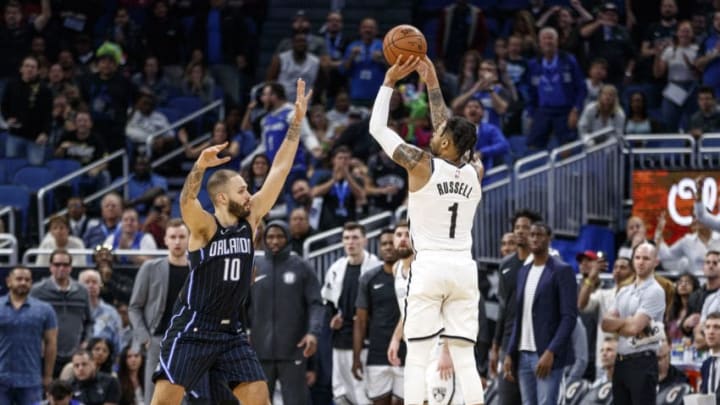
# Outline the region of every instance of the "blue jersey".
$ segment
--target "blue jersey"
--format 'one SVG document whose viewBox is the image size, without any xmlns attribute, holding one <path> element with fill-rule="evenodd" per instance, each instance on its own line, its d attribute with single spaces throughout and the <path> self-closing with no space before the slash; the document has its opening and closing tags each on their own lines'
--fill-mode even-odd
<svg viewBox="0 0 720 405">
<path fill-rule="evenodd" d="M 294 112 L 294 108 L 290 103 L 285 105 L 276 110 L 269 113 L 262 119 L 262 127 L 265 152 L 269 159 L 271 164 L 287 134 L 289 127 L 289 123 L 290 115 Z M 300 143 L 294 160 L 293 167 L 306 167 L 305 150 Z"/>
<path fill-rule="evenodd" d="M 191 272 L 186 280 L 176 303 L 176 314 L 183 307 L 200 314 L 223 319 L 238 320 L 241 309 L 247 298 L 250 290 L 254 258 L 253 231 L 248 221 L 244 219 L 239 221 L 237 225 L 225 228 L 215 219 L 217 230 L 208 244 L 199 250 L 188 252 Z"/>
</svg>

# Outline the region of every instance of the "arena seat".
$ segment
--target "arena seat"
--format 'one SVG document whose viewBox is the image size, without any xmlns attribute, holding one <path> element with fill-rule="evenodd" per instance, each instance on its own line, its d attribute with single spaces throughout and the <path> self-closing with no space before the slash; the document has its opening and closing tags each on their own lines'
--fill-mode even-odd
<svg viewBox="0 0 720 405">
<path fill-rule="evenodd" d="M 20 168 L 14 175 L 12 183 L 16 185 L 27 187 L 29 190 L 34 192 L 53 181 L 54 178 L 53 173 L 48 167 L 40 166 L 28 166 Z"/>
<path fill-rule="evenodd" d="M 612 386 L 612 382 L 607 382 L 597 387 L 593 388 L 589 390 L 580 403 L 580 405 L 609 405 L 613 403 Z"/>
<path fill-rule="evenodd" d="M 693 392 L 693 390 L 691 386 L 685 383 L 681 383 L 679 384 L 675 384 L 668 387 L 659 392 L 656 398 L 656 405 L 683 405 L 683 398 L 687 395 Z"/>
<path fill-rule="evenodd" d="M 12 183 L 13 178 L 16 172 L 21 168 L 29 165 L 28 159 L 24 158 L 4 158 L 0 160 L 0 167 L 2 167 L 2 171 L 0 171 L 0 184 L 8 184 Z"/>
<path fill-rule="evenodd" d="M 18 228 L 22 233 L 27 229 L 29 208 L 30 206 L 30 192 L 25 186 L 11 185 L 0 185 L 0 206 L 11 206 L 16 209 L 19 215 L 20 223 Z"/>
<path fill-rule="evenodd" d="M 564 396 L 564 404 L 569 405 L 578 405 L 582 400 L 590 388 L 590 383 L 586 380 L 580 380 L 572 383 L 566 386 Z"/>
</svg>

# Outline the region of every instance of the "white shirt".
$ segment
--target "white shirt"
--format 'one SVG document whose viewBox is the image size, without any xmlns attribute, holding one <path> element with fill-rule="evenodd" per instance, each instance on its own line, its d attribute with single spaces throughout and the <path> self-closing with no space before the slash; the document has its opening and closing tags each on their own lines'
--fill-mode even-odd
<svg viewBox="0 0 720 405">
<path fill-rule="evenodd" d="M 698 237 L 697 233 L 687 234 L 677 241 L 670 247 L 665 243 L 660 243 L 658 254 L 661 261 L 680 259 L 683 257 L 687 258 L 691 267 L 690 270 L 700 272 L 703 268 L 705 256 L 708 249 L 708 245 L 720 243 L 720 234 L 713 231 L 707 245 L 702 242 Z"/>
<path fill-rule="evenodd" d="M 532 310 L 533 306 L 534 298 L 537 286 L 544 270 L 545 266 L 533 266 L 530 269 L 526 282 L 524 292 L 523 306 L 521 328 L 521 333 L 519 349 L 521 351 L 537 352 L 535 341 Z"/>
<path fill-rule="evenodd" d="M 589 300 L 586 306 L 582 311 L 584 313 L 596 313 L 600 321 L 613 305 L 616 293 L 620 290 L 615 287 L 610 288 L 596 290 L 590 295 Z M 601 370 L 602 368 L 600 350 L 606 336 L 609 336 L 613 334 L 605 333 L 602 329 L 602 322 L 598 322 L 597 326 L 596 341 L 596 369 Z"/>
<path fill-rule="evenodd" d="M 693 63 L 697 57 L 698 49 L 698 45 L 693 44 L 687 47 L 669 47 L 664 50 L 661 56 L 662 60 L 667 63 L 667 75 L 668 81 L 677 81 L 681 82 L 695 80 L 694 72 L 684 59 L 687 58 L 690 63 Z"/>
</svg>

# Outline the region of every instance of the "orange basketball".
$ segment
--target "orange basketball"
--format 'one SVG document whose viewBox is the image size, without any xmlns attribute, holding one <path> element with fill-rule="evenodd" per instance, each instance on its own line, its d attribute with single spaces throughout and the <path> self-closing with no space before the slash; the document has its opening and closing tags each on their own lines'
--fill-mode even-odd
<svg viewBox="0 0 720 405">
<path fill-rule="evenodd" d="M 391 65 L 395 63 L 399 55 L 403 55 L 403 60 L 407 60 L 407 58 L 413 55 L 421 58 L 425 56 L 427 52 L 427 43 L 425 38 L 421 31 L 412 25 L 399 25 L 392 28 L 385 36 L 383 42 L 383 51 L 385 58 Z"/>
</svg>

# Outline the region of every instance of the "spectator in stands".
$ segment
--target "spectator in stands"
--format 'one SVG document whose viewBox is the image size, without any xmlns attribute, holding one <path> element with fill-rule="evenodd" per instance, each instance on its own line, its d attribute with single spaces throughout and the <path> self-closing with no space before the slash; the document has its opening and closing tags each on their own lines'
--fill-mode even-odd
<svg viewBox="0 0 720 405">
<path fill-rule="evenodd" d="M 518 10 L 515 14 L 512 24 L 512 29 L 511 36 L 516 36 L 522 39 L 522 54 L 527 58 L 531 58 L 535 56 L 539 48 L 542 49 L 538 45 L 539 36 L 535 28 L 535 19 L 532 14 L 532 13 L 526 10 Z"/>
<path fill-rule="evenodd" d="M 334 141 L 344 127 L 336 122 L 330 122 L 327 118 L 324 106 L 320 104 L 316 104 L 310 108 L 309 115 L 309 125 L 319 142 L 324 155 L 331 149 Z"/>
<path fill-rule="evenodd" d="M 329 61 L 326 70 L 327 70 L 326 77 L 328 81 L 326 88 L 326 94 L 329 100 L 334 100 L 340 92 L 344 92 L 347 87 L 347 79 L 341 74 L 339 69 L 343 62 L 343 58 L 349 41 L 343 36 L 343 17 L 340 11 L 330 11 L 327 15 L 326 22 L 321 30 L 321 34 L 326 45 Z"/>
<path fill-rule="evenodd" d="M 587 104 L 583 110 L 578 123 L 578 132 L 581 138 L 587 142 L 599 143 L 607 137 L 603 137 L 591 139 L 590 135 L 601 130 L 606 129 L 611 129 L 620 140 L 624 134 L 625 124 L 625 114 L 620 105 L 616 87 L 608 84 L 601 87 L 597 101 Z"/>
<path fill-rule="evenodd" d="M 357 200 L 364 198 L 364 190 L 362 185 L 357 182 L 350 172 L 350 161 L 353 154 L 349 148 L 342 146 L 335 149 L 332 154 L 332 171 L 319 177 L 311 190 L 312 198 L 322 197 L 323 201 L 318 228 L 319 232 L 338 227 L 349 221 L 354 221 L 356 217 Z"/>
<path fill-rule="evenodd" d="M 655 281 L 654 272 L 658 264 L 657 251 L 653 245 L 644 242 L 634 249 L 632 262 L 636 273 L 636 281 L 620 290 L 616 296 L 611 310 L 603 317 L 602 328 L 606 333 L 619 333 L 618 352 L 613 375 L 612 386 L 614 404 L 621 405 L 654 402 L 657 393 L 658 371 L 657 351 L 664 336 L 661 328 L 656 324 L 662 322 L 665 309 L 664 289 Z M 644 341 L 636 342 L 636 336 L 646 330 Z"/>
<path fill-rule="evenodd" d="M 168 253 L 166 257 L 149 260 L 142 264 L 138 272 L 132 290 L 129 308 L 130 321 L 133 327 L 133 351 L 143 350 L 147 352 L 144 376 L 142 376 L 146 404 L 150 403 L 154 389 L 151 376 L 159 362 L 160 344 L 163 335 L 169 326 L 175 300 L 180 292 L 189 273 L 188 261 L 186 255 L 189 233 L 187 228 L 181 220 L 173 219 L 168 224 L 165 234 L 165 243 L 168 247 Z"/>
<path fill-rule="evenodd" d="M 32 297 L 49 303 L 55 311 L 58 322 L 58 332 L 57 355 L 54 368 L 53 376 L 58 376 L 63 366 L 71 360 L 72 354 L 80 345 L 92 336 L 93 323 L 87 290 L 69 276 L 72 270 L 72 258 L 66 250 L 57 249 L 50 254 L 50 270 L 51 276 L 42 280 L 32 288 L 31 293 Z"/>
<path fill-rule="evenodd" d="M 360 276 L 353 320 L 353 351 L 352 374 L 358 380 L 366 379 L 368 397 L 372 399 L 374 405 L 390 404 L 393 398 L 403 398 L 403 368 L 390 363 L 387 355 L 394 329 L 401 317 L 395 292 L 394 266 L 398 259 L 398 254 L 394 246 L 394 229 L 382 229 L 379 239 L 379 249 L 383 264 L 364 273 Z"/>
<path fill-rule="evenodd" d="M 136 73 L 132 77 L 132 83 L 140 92 L 140 94 L 148 94 L 153 95 L 158 104 L 162 105 L 166 103 L 170 94 L 172 86 L 163 73 L 164 71 L 160 64 L 158 57 L 150 55 L 145 58 L 143 65 L 142 70 Z"/>
<path fill-rule="evenodd" d="M 497 368 L 498 361 L 505 358 L 516 317 L 516 289 L 518 272 L 530 254 L 528 247 L 528 234 L 532 223 L 542 220 L 539 215 L 529 210 L 519 210 L 513 216 L 511 223 L 517 246 L 516 251 L 509 256 L 505 256 L 499 265 L 500 273 L 498 290 L 499 308 L 495 331 L 489 355 L 489 369 L 493 374 Z M 516 381 L 506 380 L 502 374 L 498 376 L 498 394 L 501 405 L 512 405 L 520 403 L 520 389 Z"/>
<path fill-rule="evenodd" d="M 694 343 L 697 349 L 701 349 L 705 348 L 705 340 L 702 333 L 704 329 L 703 324 L 710 313 L 720 310 L 720 294 L 718 294 L 718 277 L 720 277 L 720 249 L 714 247 L 705 254 L 705 262 L 703 268 L 703 274 L 706 278 L 707 282 L 702 289 L 695 290 L 691 295 L 688 301 L 688 314 L 682 324 L 682 329 L 685 334 L 694 338 Z"/>
<path fill-rule="evenodd" d="M 601 367 L 602 373 L 599 373 L 592 385 L 593 388 L 598 387 L 608 382 L 612 382 L 613 376 L 617 353 L 617 337 L 610 335 L 604 336 L 604 338 L 599 350 L 599 363 Z"/>
<path fill-rule="evenodd" d="M 106 144 L 100 139 L 99 134 L 107 137 L 107 133 L 102 133 L 100 129 L 95 126 L 90 113 L 86 111 L 78 111 L 75 116 L 75 130 L 64 133 L 55 151 L 55 157 L 62 158 L 73 159 L 78 161 L 83 165 L 89 165 L 101 159 L 107 155 Z M 108 164 L 103 164 L 94 168 L 83 174 L 80 180 L 81 184 L 91 190 L 98 190 L 106 187 L 111 183 L 110 174 L 107 170 Z"/>
<path fill-rule="evenodd" d="M 549 134 L 553 130 L 561 145 L 574 140 L 576 136 L 574 132 L 585 97 L 585 87 L 583 74 L 576 60 L 572 55 L 558 51 L 558 34 L 553 28 L 543 28 L 539 34 L 542 57 L 537 59 L 531 59 L 528 64 L 529 90 L 530 99 L 527 108 L 532 120 L 530 132 L 527 142 L 529 147 L 536 149 L 545 148 L 548 143 Z"/>
<path fill-rule="evenodd" d="M 131 83 L 116 71 L 121 57 L 121 51 L 110 44 L 106 43 L 97 50 L 97 72 L 86 77 L 80 82 L 80 87 L 83 98 L 90 109 L 96 131 L 102 134 L 109 153 L 125 147 L 125 136 L 124 132 L 127 119 L 127 110 L 130 105 L 133 92 Z"/>
<path fill-rule="evenodd" d="M 625 134 L 651 134 L 661 132 L 663 129 L 662 125 L 648 115 L 648 108 L 645 93 L 637 91 L 639 92 L 634 92 L 630 95 L 629 104 L 625 129 Z"/>
<path fill-rule="evenodd" d="M 86 249 L 83 241 L 78 237 L 70 235 L 70 230 L 67 218 L 63 216 L 56 216 L 50 219 L 48 227 L 49 231 L 38 248 L 43 249 L 54 250 L 59 248 L 64 249 Z M 75 265 L 81 267 L 86 265 L 86 256 L 83 254 L 73 254 L 73 261 Z M 49 255 L 43 254 L 37 256 L 35 266 L 49 266 Z"/>
<path fill-rule="evenodd" d="M 107 302 L 117 303 L 122 302 L 127 303 L 133 286 L 134 278 L 129 274 L 119 271 L 112 271 L 115 264 L 115 260 L 111 246 L 103 245 L 96 246 L 93 258 L 96 268 L 102 276 L 103 286 L 100 294 L 101 298 Z"/>
<path fill-rule="evenodd" d="M 199 98 L 204 104 L 212 102 L 215 92 L 215 82 L 212 77 L 208 75 L 205 66 L 199 62 L 191 62 L 185 72 L 181 90 L 184 96 L 190 96 Z"/>
<path fill-rule="evenodd" d="M 699 109 L 691 117 L 689 126 L 690 132 L 695 138 L 699 138 L 705 133 L 711 133 L 720 131 L 720 111 L 717 106 L 715 92 L 711 87 L 703 86 L 697 90 L 698 104 Z"/>
<path fill-rule="evenodd" d="M 132 149 L 132 155 L 143 154 L 156 156 L 161 155 L 175 144 L 175 135 L 166 116 L 155 110 L 156 106 L 156 101 L 152 93 L 141 92 L 130 115 L 126 128 L 126 135 Z M 167 132 L 159 132 L 165 130 Z"/>
<path fill-rule="evenodd" d="M 552 232 L 548 225 L 536 221 L 531 227 L 528 242 L 530 251 L 533 255 L 533 261 L 525 265 L 519 270 L 517 283 L 518 295 L 516 308 L 517 314 L 505 357 L 503 367 L 505 378 L 516 376 L 523 397 L 529 403 L 548 405 L 557 403 L 563 368 L 575 362 L 574 352 L 566 349 L 572 344 L 571 337 L 577 323 L 577 298 L 576 285 L 573 269 L 558 258 L 549 255 L 549 249 Z"/>
<path fill-rule="evenodd" d="M 486 172 L 497 164 L 502 164 L 504 157 L 510 152 L 510 145 L 500 129 L 497 125 L 484 121 L 485 111 L 483 104 L 477 99 L 468 99 L 463 109 L 463 116 L 477 127 L 477 141 L 475 147 L 474 155 L 477 159 L 481 159 L 484 168 Z"/>
<path fill-rule="evenodd" d="M 113 250 L 119 249 L 148 251 L 157 249 L 154 239 L 152 235 L 142 232 L 140 228 L 138 212 L 133 208 L 125 208 L 122 213 L 121 226 L 116 228 L 116 230 L 105 239 L 104 244 L 111 246 Z M 127 264 L 131 263 L 137 265 L 141 264 L 150 257 L 147 256 L 134 255 L 130 256 L 119 256 L 115 258 L 120 262 L 118 263 Z"/>
<path fill-rule="evenodd" d="M 8 294 L 0 297 L 0 327 L 3 332 L 0 336 L 0 344 L 2 348 L 0 355 L 0 371 L 4 377 L 0 385 L 0 401 L 4 404 L 34 404 L 41 400 L 43 386 L 48 386 L 52 380 L 57 344 L 57 322 L 55 313 L 50 305 L 35 298 L 29 296 L 32 284 L 32 275 L 29 269 L 21 267 L 11 268 L 6 279 Z"/>
<path fill-rule="evenodd" d="M 130 323 L 128 313 L 128 304 L 124 302 L 117 301 L 115 305 L 116 308 L 121 320 L 120 339 L 120 346 L 125 348 L 132 344 L 132 326 Z"/>
<path fill-rule="evenodd" d="M 15 75 L 17 69 L 21 64 L 28 51 L 32 36 L 43 31 L 50 18 L 51 14 L 50 4 L 47 2 L 40 2 L 42 12 L 33 19 L 24 21 L 21 3 L 14 0 L 5 3 L 3 9 L 3 18 L 4 24 L 0 25 L 0 52 L 3 56 L 0 66 L 0 93 L 2 93 L 7 79 Z"/>
<path fill-rule="evenodd" d="M 458 70 L 458 93 L 462 94 L 467 92 L 475 85 L 479 78 L 478 76 L 480 64 L 482 60 L 482 57 L 480 53 L 474 50 L 470 50 L 465 52 L 460 62 Z"/>
<path fill-rule="evenodd" d="M 305 179 L 296 179 L 291 186 L 291 193 L 288 204 L 287 203 L 289 209 L 300 207 L 304 209 L 308 214 L 309 225 L 316 230 L 318 229 L 323 197 L 313 198 L 312 191 L 309 181 Z"/>
<path fill-rule="evenodd" d="M 501 241 L 500 252 L 503 258 L 516 252 L 517 250 L 517 240 L 513 232 L 508 232 L 502 235 Z"/>
<path fill-rule="evenodd" d="M 254 70 L 253 50 L 255 38 L 255 33 L 251 32 L 247 19 L 241 12 L 230 7 L 225 0 L 210 0 L 209 5 L 195 18 L 192 35 L 190 36 L 192 49 L 202 50 L 214 78 L 234 102 L 244 104 L 244 95 L 249 87 L 247 81 L 247 76 Z"/>
<path fill-rule="evenodd" d="M 306 239 L 315 233 L 314 229 L 310 226 L 308 212 L 302 207 L 297 207 L 290 212 L 289 219 L 289 242 L 292 251 L 302 256 L 303 254 L 303 244 Z"/>
<path fill-rule="evenodd" d="M 368 159 L 368 173 L 366 181 L 364 183 L 364 190 L 366 195 L 369 199 L 371 205 L 370 210 L 371 213 L 386 211 L 394 211 L 404 203 L 407 195 L 408 184 L 407 179 L 407 172 L 400 166 L 395 163 L 384 151 L 380 150 Z"/>
<path fill-rule="evenodd" d="M 101 201 L 101 219 L 99 224 L 93 227 L 89 227 L 83 236 L 83 241 L 88 248 L 93 248 L 103 243 L 107 237 L 113 233 L 118 227 L 121 219 L 123 207 L 123 201 L 119 194 L 115 192 L 110 192 L 103 197 Z"/>
<path fill-rule="evenodd" d="M 287 223 L 283 221 L 272 221 L 265 227 L 264 236 L 266 249 L 265 254 L 257 259 L 254 282 L 251 289 L 250 317 L 253 333 L 264 338 L 251 340 L 266 375 L 270 392 L 274 392 L 276 382 L 280 381 L 283 403 L 291 404 L 307 404 L 308 390 L 306 382 L 307 359 L 316 352 L 319 337 L 323 328 L 325 312 L 320 295 L 320 286 L 314 270 L 309 263 L 297 255 L 291 255 L 290 237 Z M 274 308 L 274 316 L 267 316 L 268 308 Z"/>
<path fill-rule="evenodd" d="M 658 247 L 659 253 L 659 257 L 661 261 L 672 260 L 677 260 L 685 258 L 690 271 L 698 271 L 703 267 L 704 259 L 710 245 L 716 243 L 720 243 L 720 233 L 715 232 L 695 219 L 690 226 L 691 233 L 686 234 L 670 246 L 665 243 L 664 236 L 666 221 L 665 212 L 659 217 L 655 232 L 655 243 Z"/>
<path fill-rule="evenodd" d="M 608 64 L 607 81 L 617 87 L 621 86 L 625 79 L 625 72 L 630 71 L 633 65 L 634 51 L 628 30 L 623 26 L 619 24 L 619 12 L 616 4 L 612 2 L 605 2 L 600 8 L 597 18 L 592 22 L 582 27 L 579 34 L 588 41 L 589 47 L 588 55 L 590 59 L 604 58 Z"/>
<path fill-rule="evenodd" d="M 322 286 L 321 293 L 322 298 L 329 311 L 332 334 L 333 359 L 332 378 L 333 395 L 335 402 L 346 401 L 357 404 L 366 404 L 370 402 L 366 396 L 365 382 L 356 380 L 351 373 L 353 356 L 352 351 L 353 318 L 358 287 L 359 279 L 363 273 L 382 264 L 377 257 L 365 250 L 367 241 L 364 226 L 355 222 L 347 222 L 343 227 L 342 238 L 345 256 L 334 262 L 327 270 L 326 283 Z"/>
<path fill-rule="evenodd" d="M 670 346 L 666 340 L 662 340 L 657 351 L 658 371 L 658 392 L 662 392 L 663 390 L 676 384 L 689 383 L 687 375 L 681 370 L 670 364 Z"/>
<path fill-rule="evenodd" d="M 109 25 L 106 32 L 105 38 L 121 47 L 126 59 L 123 64 L 134 70 L 139 64 L 141 55 L 144 50 L 142 33 L 141 28 L 136 22 L 130 19 L 128 8 L 121 6 L 116 9 L 112 24 Z"/>
<path fill-rule="evenodd" d="M 54 97 L 56 97 L 61 94 L 62 94 L 67 84 L 63 74 L 62 66 L 58 63 L 54 63 L 49 67 L 47 81 L 47 85 L 51 92 Z"/>
<path fill-rule="evenodd" d="M 575 54 L 582 54 L 581 44 L 578 25 L 582 25 L 593 20 L 593 15 L 586 10 L 580 1 L 570 1 L 570 7 L 565 7 L 557 5 L 549 8 L 536 20 L 536 27 L 540 29 L 547 25 L 554 27 L 558 31 L 559 37 L 559 47 L 563 50 Z M 576 20 L 575 12 L 578 16 Z"/>
<path fill-rule="evenodd" d="M 153 200 L 144 223 L 143 226 L 143 231 L 153 236 L 157 246 L 160 249 L 166 249 L 167 247 L 164 241 L 164 237 L 167 225 L 172 215 L 172 207 L 170 199 L 165 193 L 157 195 Z"/>
<path fill-rule="evenodd" d="M 349 44 L 344 55 L 344 62 L 340 69 L 349 79 L 349 92 L 353 104 L 369 107 L 374 99 L 377 89 L 381 86 L 386 68 L 384 57 L 382 51 L 382 41 L 376 38 L 378 31 L 377 21 L 372 18 L 365 18 L 360 22 L 359 29 L 360 39 Z"/>
<path fill-rule="evenodd" d="M 720 96 L 720 10 L 716 10 L 712 15 L 712 25 L 708 36 L 700 47 L 698 57 L 696 64 L 699 70 L 702 71 L 702 83 L 715 91 L 715 97 Z"/>
<path fill-rule="evenodd" d="M 296 95 L 295 92 L 297 79 L 302 78 L 306 83 L 308 88 L 313 89 L 316 84 L 320 70 L 320 58 L 308 51 L 307 34 L 301 33 L 295 33 L 292 38 L 292 49 L 274 55 L 268 68 L 266 78 L 267 81 L 276 81 L 284 87 L 287 99 L 294 100 Z"/>
<path fill-rule="evenodd" d="M 144 355 L 141 351 L 135 350 L 130 346 L 125 346 L 119 356 L 119 363 L 117 377 L 120 389 L 120 394 L 119 405 L 131 405 L 144 403 L 144 377 L 145 360 Z"/>
<path fill-rule="evenodd" d="M 345 91 L 340 91 L 337 95 L 334 101 L 333 108 L 328 111 L 326 115 L 328 121 L 344 128 L 346 128 L 351 122 L 351 115 L 353 115 L 357 118 L 366 118 L 369 114 L 366 107 L 352 105 L 349 94 Z"/>
<path fill-rule="evenodd" d="M 73 388 L 68 381 L 58 379 L 51 382 L 46 388 L 47 402 L 40 402 L 44 405 L 83 405 L 82 403 L 76 400 L 72 399 Z"/>
<path fill-rule="evenodd" d="M 698 47 L 693 41 L 693 34 L 691 24 L 687 21 L 682 21 L 677 26 L 676 38 L 672 44 L 667 44 L 655 58 L 653 72 L 656 78 L 666 77 L 667 85 L 663 91 L 662 112 L 667 128 L 672 132 L 679 128 L 688 128 L 688 121 L 695 107 L 695 95 L 693 90 L 698 85 L 695 73 L 695 61 L 697 57 Z"/>
<path fill-rule="evenodd" d="M 490 38 L 483 10 L 465 0 L 457 0 L 451 4 L 441 10 L 438 20 L 437 49 L 436 53 L 437 57 L 443 59 L 446 66 L 451 72 L 457 72 L 461 67 L 460 62 L 463 55 L 469 50 L 474 50 L 482 54 L 485 50 Z"/>
<path fill-rule="evenodd" d="M 720 387 L 718 383 L 717 364 L 719 358 L 713 354 L 703 361 L 701 368 L 701 377 L 702 381 L 699 389 L 699 393 L 712 394 L 716 395 L 720 394 Z M 720 312 L 714 312 L 709 314 L 703 330 L 707 341 L 709 352 L 714 354 L 720 352 Z"/>
<path fill-rule="evenodd" d="M 39 80 L 38 74 L 39 62 L 34 56 L 28 56 L 23 59 L 20 65 L 20 77 L 8 84 L 2 96 L 2 114 L 9 131 L 5 145 L 7 157 L 26 157 L 31 164 L 38 165 L 45 161 L 51 126 L 52 100 L 52 94 L 49 88 Z"/>
<path fill-rule="evenodd" d="M 307 51 L 311 54 L 323 61 L 324 66 L 327 62 L 329 49 L 328 48 L 329 44 L 321 37 L 312 33 L 312 28 L 311 23 L 304 10 L 301 9 L 296 11 L 293 17 L 291 26 L 292 34 L 290 37 L 284 38 L 279 42 L 275 50 L 276 55 L 293 49 L 296 39 L 297 34 L 305 35 Z M 333 31 L 337 25 L 331 23 Z M 330 17 L 328 14 L 328 21 L 330 21 Z M 287 97 L 294 100 L 294 97 Z M 342 18 L 339 23 L 342 24 Z M 337 29 L 335 33 L 340 32 Z"/>
<path fill-rule="evenodd" d="M 87 405 L 117 404 L 119 402 L 120 394 L 119 384 L 116 378 L 106 373 L 97 370 L 97 368 L 90 352 L 84 349 L 80 349 L 72 355 L 73 375 L 71 382 L 73 389 L 73 398 L 78 400 Z"/>
<path fill-rule="evenodd" d="M 263 185 L 269 172 L 270 162 L 267 156 L 261 153 L 256 155 L 252 160 L 248 169 L 245 173 L 244 177 L 248 185 L 249 191 L 253 193 L 258 191 Z"/>
<path fill-rule="evenodd" d="M 175 13 L 169 12 L 168 0 L 157 0 L 152 6 L 152 13 L 148 16 L 144 28 L 144 33 L 148 55 L 155 55 L 157 64 L 162 67 L 163 73 L 167 75 L 173 85 L 177 85 L 180 81 L 182 74 L 182 66 L 184 62 L 184 56 L 186 49 L 186 33 Z M 144 70 L 145 77 L 143 81 L 147 85 L 149 81 L 148 60 L 154 57 L 150 56 L 146 58 Z M 163 93 L 153 89 L 156 95 L 162 101 Z"/>
<path fill-rule="evenodd" d="M 637 216 L 632 216 L 627 220 L 626 227 L 626 239 L 622 246 L 624 248 L 634 249 L 636 246 L 645 241 L 648 241 L 647 236 L 647 228 L 645 223 L 643 219 Z"/>
<path fill-rule="evenodd" d="M 70 235 L 80 238 L 81 240 L 84 234 L 87 229 L 95 226 L 100 222 L 94 218 L 89 218 L 86 214 L 86 208 L 83 199 L 79 197 L 70 197 L 67 202 L 66 206 L 67 212 L 67 218 L 70 231 Z"/>
<path fill-rule="evenodd" d="M 696 219 L 701 223 L 713 230 L 713 231 L 720 232 L 720 220 L 710 214 L 702 201 L 702 193 L 703 185 L 705 180 L 701 177 L 696 178 L 696 187 L 694 192 L 695 200 L 693 213 Z"/>
<path fill-rule="evenodd" d="M 48 145 L 54 153 L 60 143 L 61 139 L 66 132 L 70 132 L 75 130 L 75 117 L 76 111 L 70 104 L 66 95 L 64 94 L 58 94 L 53 98 L 51 125 L 49 136 Z"/>
<path fill-rule="evenodd" d="M 588 70 L 588 76 L 585 81 L 587 92 L 584 105 L 586 106 L 590 103 L 598 100 L 601 88 L 605 85 L 605 80 L 607 76 L 607 61 L 601 58 L 592 61 Z"/>
<path fill-rule="evenodd" d="M 87 289 L 89 298 L 91 312 L 94 321 L 93 332 L 93 337 L 103 338 L 108 340 L 116 351 L 120 345 L 120 336 L 121 320 L 116 308 L 101 299 L 100 294 L 103 285 L 101 275 L 97 270 L 91 269 L 86 269 L 81 272 L 78 277 L 78 282 Z"/>
<path fill-rule="evenodd" d="M 578 293 L 578 308 L 582 314 L 595 314 L 596 318 L 597 329 L 594 347 L 598 348 L 595 354 L 590 356 L 595 359 L 595 364 L 596 380 L 598 375 L 604 367 L 601 360 L 602 355 L 599 350 L 606 335 L 602 330 L 600 321 L 603 317 L 609 311 L 613 304 L 614 299 L 619 290 L 633 281 L 634 277 L 634 272 L 631 266 L 631 261 L 629 257 L 625 256 L 619 256 L 614 262 L 612 274 L 614 283 L 613 287 L 599 288 L 601 284 L 599 276 L 603 269 L 603 263 L 599 261 L 592 262 L 589 273 L 584 278 Z"/>
<path fill-rule="evenodd" d="M 513 101 L 513 89 L 509 89 L 500 80 L 496 63 L 490 59 L 485 59 L 480 64 L 477 82 L 466 92 L 455 98 L 452 103 L 453 111 L 460 112 L 468 99 L 474 99 L 479 100 L 486 111 L 482 118 L 482 121 L 500 127 L 504 116 L 508 109 L 509 103 Z"/>
<path fill-rule="evenodd" d="M 168 191 L 167 178 L 154 173 L 152 171 L 149 159 L 144 155 L 138 155 L 135 159 L 133 166 L 133 171 L 128 179 L 128 196 L 130 200 L 127 204 L 134 206 L 140 214 L 145 215 L 148 213 L 149 207 L 155 197 Z"/>
<path fill-rule="evenodd" d="M 665 325 L 669 341 L 674 342 L 682 339 L 685 335 L 681 328 L 681 323 L 689 314 L 689 307 L 688 303 L 691 293 L 700 288 L 700 284 L 697 278 L 690 273 L 685 272 L 676 280 L 675 287 L 675 295 L 673 299 L 672 304 L 666 313 L 665 320 Z"/>
<path fill-rule="evenodd" d="M 642 33 L 643 37 L 641 44 L 640 58 L 633 72 L 628 71 L 637 82 L 653 84 L 661 89 L 664 83 L 653 80 L 653 67 L 655 58 L 661 56 L 662 50 L 673 43 L 674 34 L 676 34 L 678 21 L 677 19 L 678 11 L 677 2 L 674 0 L 662 0 L 654 4 L 659 4 L 659 21 L 646 20 L 645 23 L 650 23 L 646 32 Z M 653 91 L 653 93 L 659 96 L 660 91 Z M 652 12 L 648 10 L 648 14 Z"/>
</svg>

